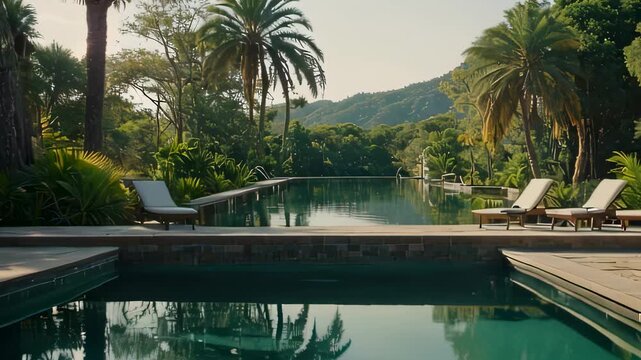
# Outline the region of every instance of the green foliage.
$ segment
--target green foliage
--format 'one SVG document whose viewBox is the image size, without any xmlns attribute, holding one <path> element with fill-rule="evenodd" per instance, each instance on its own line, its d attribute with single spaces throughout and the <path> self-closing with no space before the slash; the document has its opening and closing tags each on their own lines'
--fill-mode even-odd
<svg viewBox="0 0 641 360">
<path fill-rule="evenodd" d="M 175 201 L 183 203 L 208 194 L 216 193 L 242 187 L 256 180 L 254 172 L 245 164 L 236 162 L 232 159 L 216 153 L 202 145 L 200 141 L 195 138 L 186 143 L 173 143 L 160 149 L 155 155 L 157 166 L 153 171 L 152 175 L 166 181 Z"/>
<path fill-rule="evenodd" d="M 86 153 L 76 150 L 52 150 L 44 154 L 34 165 L 30 170 L 33 181 L 33 189 L 38 195 L 38 211 L 44 224 L 63 225 L 100 225 L 121 224 L 127 222 L 130 218 L 127 193 L 120 180 L 123 174 L 106 156 L 94 153 Z"/>
<path fill-rule="evenodd" d="M 200 179 L 196 178 L 189 177 L 185 178 L 179 178 L 173 181 L 172 186 L 172 196 L 177 204 L 184 204 L 189 202 L 192 200 L 205 196 L 205 187 L 201 183 Z"/>
<path fill-rule="evenodd" d="M 631 44 L 624 49 L 626 65 L 630 73 L 631 74 L 636 77 L 639 82 L 641 82 L 641 37 L 637 37 Z M 641 23 L 637 27 L 637 32 L 641 34 Z"/>
<path fill-rule="evenodd" d="M 580 196 L 581 192 L 581 188 L 572 184 L 567 184 L 564 182 L 557 182 L 550 190 L 546 195 L 545 199 L 547 207 L 560 208 L 570 208 L 580 206 L 579 201 Z"/>
<path fill-rule="evenodd" d="M 526 186 L 527 181 L 529 180 L 528 176 L 527 155 L 524 153 L 517 153 L 508 158 L 508 159 L 503 170 L 497 172 L 496 177 L 494 181 L 497 185 L 522 189 Z"/>
<path fill-rule="evenodd" d="M 614 155 L 607 160 L 615 166 L 611 171 L 614 174 L 620 179 L 626 180 L 628 184 L 624 190 L 621 197 L 623 201 L 628 208 L 641 209 L 641 162 L 635 153 L 630 154 L 626 154 L 622 152 L 614 152 Z"/>
<path fill-rule="evenodd" d="M 131 216 L 128 193 L 120 182 L 123 172 L 103 155 L 70 149 L 49 150 L 36 160 L 35 164 L 20 173 L 0 176 L 0 191 L 3 195 L 0 207 L 9 214 L 1 220 L 3 225 L 25 224 L 30 225 L 108 225 L 129 223 Z"/>
<path fill-rule="evenodd" d="M 433 155 L 429 155 L 426 162 L 430 173 L 430 177 L 435 178 L 440 178 L 442 175 L 455 172 L 456 166 L 456 162 L 455 158 L 448 156 L 448 154 L 443 153 L 441 154 Z"/>
</svg>

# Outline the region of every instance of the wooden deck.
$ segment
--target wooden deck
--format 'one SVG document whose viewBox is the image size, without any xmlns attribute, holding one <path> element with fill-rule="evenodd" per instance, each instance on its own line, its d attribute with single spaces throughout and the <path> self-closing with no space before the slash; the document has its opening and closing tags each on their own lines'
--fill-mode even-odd
<svg viewBox="0 0 641 360">
<path fill-rule="evenodd" d="M 612 251 L 546 251 L 548 252 L 503 250 L 503 254 L 517 271 L 535 278 L 577 298 L 591 306 L 602 310 L 625 321 L 630 321 L 637 326 L 641 323 L 641 251 L 632 252 Z"/>
</svg>

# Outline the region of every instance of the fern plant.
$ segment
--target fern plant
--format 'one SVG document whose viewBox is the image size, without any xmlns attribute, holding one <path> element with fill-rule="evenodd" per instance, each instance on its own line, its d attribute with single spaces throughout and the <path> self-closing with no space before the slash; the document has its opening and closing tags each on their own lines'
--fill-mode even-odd
<svg viewBox="0 0 641 360">
<path fill-rule="evenodd" d="M 641 163 L 635 153 L 627 154 L 617 151 L 607 161 L 615 165 L 611 172 L 616 175 L 616 177 L 627 181 L 628 183 L 621 196 L 623 201 L 627 207 L 637 209 L 641 208 Z"/>
<path fill-rule="evenodd" d="M 132 218 L 126 189 L 120 182 L 123 172 L 110 161 L 106 156 L 96 153 L 86 153 L 78 150 L 64 149 L 47 151 L 27 172 L 32 181 L 25 190 L 35 194 L 36 200 L 37 218 L 35 222 L 50 225 L 107 225 L 127 223 Z"/>
</svg>

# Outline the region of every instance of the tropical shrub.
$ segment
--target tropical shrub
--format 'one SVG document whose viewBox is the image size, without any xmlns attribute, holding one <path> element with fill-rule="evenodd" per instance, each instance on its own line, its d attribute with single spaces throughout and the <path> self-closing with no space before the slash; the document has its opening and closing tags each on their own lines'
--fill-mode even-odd
<svg viewBox="0 0 641 360">
<path fill-rule="evenodd" d="M 450 156 L 446 153 L 443 153 L 435 155 L 428 155 L 427 159 L 426 164 L 429 170 L 430 177 L 435 178 L 440 178 L 442 175 L 455 172 L 456 166 L 456 159 Z"/>
<path fill-rule="evenodd" d="M 45 152 L 34 164 L 20 172 L 9 175 L 0 175 L 0 206 L 3 215 L 0 221 L 3 225 L 110 225 L 127 223 L 133 218 L 127 189 L 120 182 L 123 172 L 104 155 L 69 149 L 57 149 Z"/>
<path fill-rule="evenodd" d="M 497 185 L 522 189 L 525 187 L 528 180 L 528 161 L 526 153 L 517 153 L 508 158 L 508 159 L 503 170 L 496 172 L 496 176 L 494 180 Z"/>
<path fill-rule="evenodd" d="M 27 191 L 35 193 L 36 197 L 36 206 L 38 217 L 35 222 L 50 225 L 109 225 L 127 223 L 131 218 L 131 214 L 127 192 L 120 180 L 123 175 L 122 170 L 115 166 L 106 156 L 96 153 L 88 153 L 77 150 L 65 149 L 47 151 L 27 172 L 31 182 L 27 187 Z"/>
<path fill-rule="evenodd" d="M 206 195 L 205 187 L 201 183 L 200 179 L 196 178 L 188 177 L 186 178 L 180 178 L 176 180 L 173 184 L 171 193 L 176 203 L 180 204 L 184 204 L 190 202 L 190 201 Z"/>
<path fill-rule="evenodd" d="M 616 175 L 616 177 L 627 181 L 628 183 L 621 196 L 622 200 L 628 208 L 633 208 L 637 209 L 641 208 L 641 163 L 635 153 L 627 154 L 616 151 L 613 156 L 608 159 L 608 162 L 614 164 L 614 168 L 610 172 Z"/>
<path fill-rule="evenodd" d="M 175 201 L 183 203 L 208 194 L 216 193 L 242 187 L 256 180 L 254 172 L 246 164 L 238 163 L 234 160 L 223 155 L 218 154 L 207 148 L 197 139 L 193 139 L 186 143 L 174 143 L 160 149 L 154 156 L 158 166 L 152 171 L 151 176 L 165 180 Z"/>
</svg>

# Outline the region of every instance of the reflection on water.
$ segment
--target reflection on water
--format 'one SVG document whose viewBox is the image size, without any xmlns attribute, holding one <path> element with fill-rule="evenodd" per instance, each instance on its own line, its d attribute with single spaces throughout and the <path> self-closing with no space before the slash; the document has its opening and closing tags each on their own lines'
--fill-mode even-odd
<svg viewBox="0 0 641 360">
<path fill-rule="evenodd" d="M 421 287 L 416 278 L 404 285 L 402 279 L 379 283 L 378 293 L 400 288 L 396 298 L 384 294 L 378 295 L 370 284 L 358 292 L 361 281 L 338 278 L 331 284 L 298 290 L 306 294 L 279 295 L 281 302 L 263 303 L 265 294 L 247 292 L 237 296 L 232 285 L 214 281 L 202 282 L 219 290 L 216 301 L 167 300 L 203 296 L 197 291 L 182 295 L 170 280 L 165 292 L 158 292 L 150 299 L 141 299 L 140 293 L 128 294 L 124 290 L 133 283 L 126 278 L 86 295 L 83 299 L 61 306 L 0 330 L 0 359 L 294 359 L 317 360 L 344 359 L 442 359 L 446 360 L 557 359 L 563 360 L 580 359 L 638 359 L 611 342 L 607 338 L 551 304 L 542 303 L 523 290 L 492 274 L 484 280 L 474 279 L 474 288 L 461 279 L 462 291 L 469 291 L 467 296 L 458 295 L 453 301 L 451 294 L 443 293 L 448 287 L 425 283 L 435 287 L 434 291 L 421 291 L 419 299 L 410 291 Z M 291 299 L 321 299 L 308 304 L 290 303 Z M 340 297 L 341 287 L 354 290 L 349 297 Z M 477 287 L 494 288 L 492 292 L 477 294 Z M 280 286 L 296 289 L 299 283 L 293 281 Z M 240 297 L 253 297 L 258 301 L 234 301 Z M 219 301 L 218 297 L 226 297 L 230 301 Z M 249 289 L 254 285 L 243 279 Z M 339 304 L 328 302 L 340 298 Z"/>
<path fill-rule="evenodd" d="M 316 179 L 312 180 L 297 180 L 278 190 L 266 190 L 245 198 L 234 199 L 228 202 L 210 206 L 204 209 L 206 225 L 223 226 L 361 226 L 379 224 L 410 225 L 428 224 L 469 224 L 474 222 L 471 211 L 474 208 L 505 206 L 507 201 L 494 197 L 481 197 L 447 192 L 439 187 L 430 187 L 421 180 L 369 179 Z"/>
</svg>

